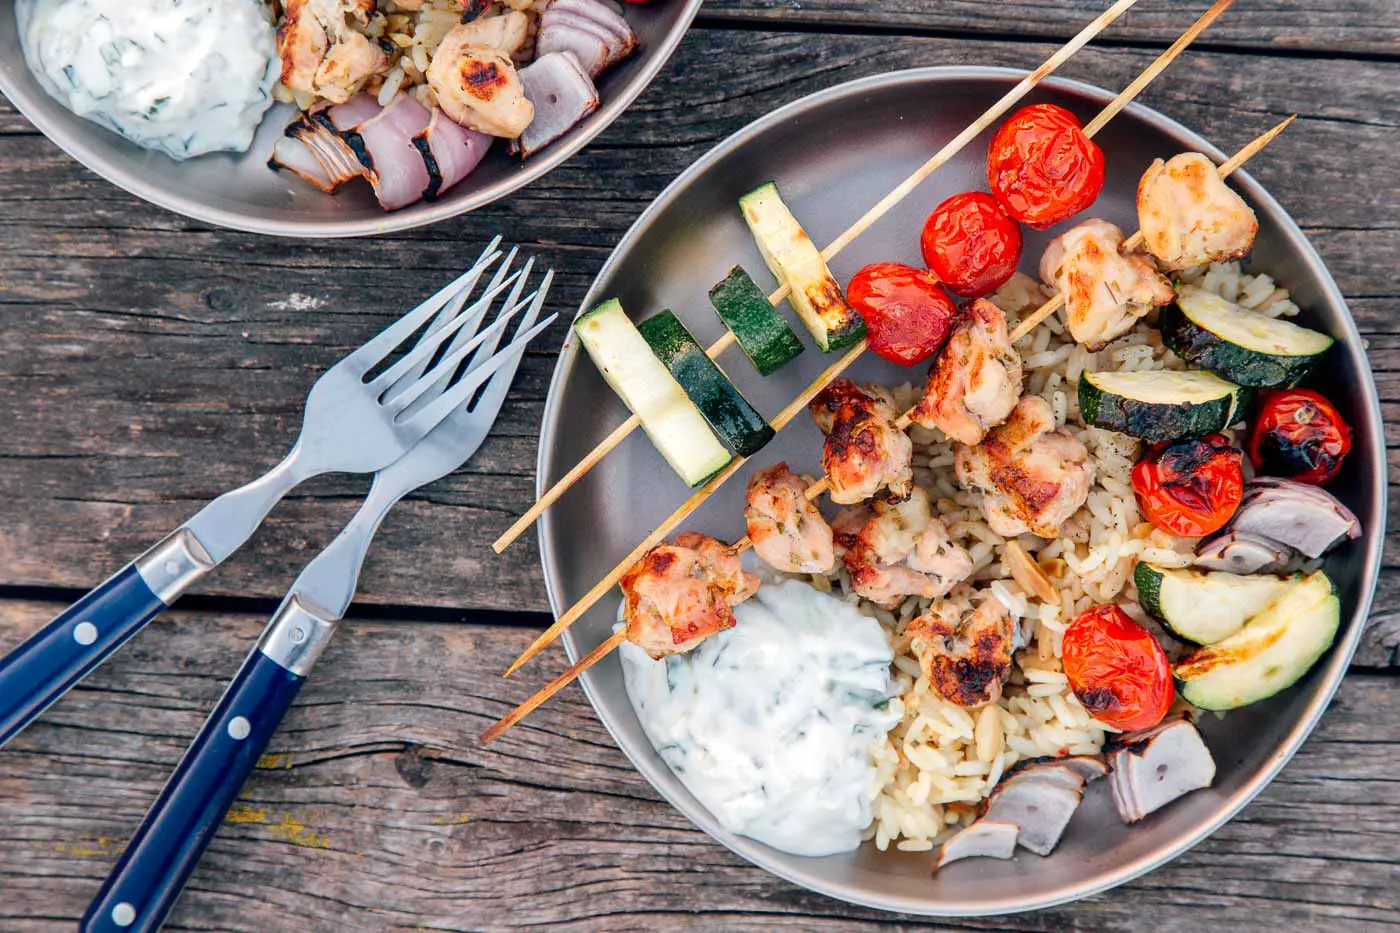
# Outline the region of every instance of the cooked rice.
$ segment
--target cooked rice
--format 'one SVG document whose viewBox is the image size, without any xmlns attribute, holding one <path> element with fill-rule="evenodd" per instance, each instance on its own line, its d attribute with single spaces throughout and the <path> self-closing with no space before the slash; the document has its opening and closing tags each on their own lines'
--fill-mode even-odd
<svg viewBox="0 0 1400 933">
<path fill-rule="evenodd" d="M 1059 605 L 1041 604 L 1023 591 L 1000 561 L 1001 538 L 986 525 L 976 494 L 959 490 L 953 474 L 953 444 L 938 431 L 912 426 L 916 481 L 927 489 L 952 537 L 973 555 L 975 585 L 962 585 L 947 597 L 971 603 L 984 598 L 997 598 L 1020 623 L 1024 641 L 1001 699 L 994 705 L 970 712 L 941 699 L 923 676 L 903 626 L 929 606 L 929 599 L 909 599 L 892 613 L 854 596 L 844 570 L 812 582 L 843 594 L 888 628 L 895 645 L 894 679 L 901 720 L 875 750 L 874 821 L 866 832 L 880 850 L 927 851 L 974 817 L 977 806 L 1007 770 L 1021 760 L 1047 755 L 1098 754 L 1112 728 L 1092 719 L 1069 688 L 1061 663 L 1062 636 L 1068 623 L 1086 608 L 1115 601 L 1140 623 L 1148 621 L 1137 603 L 1131 574 L 1139 558 L 1164 566 L 1188 566 L 1194 542 L 1167 534 L 1143 521 L 1131 490 L 1131 472 L 1141 444 L 1126 435 L 1079 426 L 1077 384 L 1083 371 L 1184 370 L 1184 363 L 1163 346 L 1154 322 L 1145 322 L 1096 353 L 1074 343 L 1058 314 L 1016 345 L 1025 365 L 1027 390 L 1049 400 L 1057 421 L 1082 441 L 1097 462 L 1096 479 L 1084 507 L 1066 523 L 1062 537 L 1048 542 L 1028 534 L 1018 539 L 1050 571 L 1060 593 Z M 1297 307 L 1268 275 L 1243 275 L 1238 262 L 1185 270 L 1180 278 L 1272 316 L 1297 314 Z M 1053 294 L 1019 273 L 992 298 L 1014 323 Z M 920 388 L 904 385 L 893 390 L 898 403 L 906 409 L 916 402 Z"/>
</svg>

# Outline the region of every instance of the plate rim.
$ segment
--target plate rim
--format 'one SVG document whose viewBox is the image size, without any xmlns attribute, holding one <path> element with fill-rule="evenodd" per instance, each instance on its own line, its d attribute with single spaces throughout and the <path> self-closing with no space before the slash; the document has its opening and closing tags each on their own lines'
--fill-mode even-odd
<svg viewBox="0 0 1400 933">
<path fill-rule="evenodd" d="M 595 715 L 640 775 L 670 806 L 716 841 L 751 864 L 794 885 L 852 904 L 887 912 L 938 918 L 982 917 L 1046 909 L 1090 897 L 1133 880 L 1181 856 L 1231 820 L 1277 777 L 1315 728 L 1337 692 L 1361 640 L 1378 585 L 1385 539 L 1387 487 L 1383 430 L 1378 391 L 1363 349 L 1363 340 L 1347 302 L 1322 259 L 1289 212 L 1243 168 L 1231 178 L 1257 204 L 1283 218 L 1282 233 L 1300 243 L 1326 300 L 1344 311 L 1342 318 L 1346 346 L 1360 373 L 1370 420 L 1363 429 L 1381 464 L 1371 463 L 1371 486 L 1377 509 L 1369 524 L 1357 604 L 1351 615 L 1346 641 L 1333 647 L 1324 672 L 1325 682 L 1279 746 L 1257 773 L 1225 800 L 1218 813 L 1171 844 L 1047 897 L 1023 897 L 1013 894 L 973 907 L 950 907 L 904 897 L 863 897 L 859 888 L 815 881 L 774 862 L 764 844 L 725 830 L 701 804 L 694 814 L 657 780 L 650 762 L 639 761 L 600 705 L 590 673 L 579 679 Z M 1010 67 L 945 65 L 902 69 L 851 80 L 805 95 L 748 123 L 712 147 L 668 184 L 630 225 L 599 270 L 579 306 L 580 312 L 598 301 L 602 283 L 616 268 L 624 251 L 677 194 L 731 151 L 789 118 L 837 99 L 903 84 L 992 78 L 1013 84 L 1031 72 Z M 536 497 L 547 491 L 548 460 L 558 429 L 562 392 L 580 353 L 570 329 L 563 341 L 544 405 L 536 464 Z M 1144 104 L 1132 102 L 1124 110 L 1211 157 L 1218 165 L 1229 157 L 1214 144 L 1180 122 Z M 551 565 L 553 522 L 547 510 L 538 522 L 537 539 L 548 600 L 555 619 L 562 611 L 557 573 Z M 1077 95 L 1089 102 L 1106 104 L 1115 93 L 1081 80 L 1050 75 L 1038 87 Z M 565 631 L 561 639 L 571 664 L 581 656 L 572 631 Z"/>
<path fill-rule="evenodd" d="M 28 93 L 23 86 L 10 80 L 6 70 L 0 67 L 0 92 L 43 136 L 91 172 L 141 200 L 196 221 L 240 232 L 295 239 L 339 239 L 396 233 L 433 225 L 471 212 L 502 199 L 530 185 L 577 154 L 612 125 L 653 82 L 688 33 L 704 0 L 678 0 L 681 8 L 662 41 L 652 49 L 634 79 L 611 100 L 603 103 L 591 124 L 565 145 L 549 148 L 537 158 L 524 163 L 525 170 L 479 190 L 458 201 L 441 200 L 420 213 L 387 212 L 382 216 L 350 221 L 308 221 L 260 220 L 245 213 L 224 209 L 171 194 L 109 163 L 102 155 L 67 132 L 62 123 L 45 118 L 37 96 Z"/>
</svg>

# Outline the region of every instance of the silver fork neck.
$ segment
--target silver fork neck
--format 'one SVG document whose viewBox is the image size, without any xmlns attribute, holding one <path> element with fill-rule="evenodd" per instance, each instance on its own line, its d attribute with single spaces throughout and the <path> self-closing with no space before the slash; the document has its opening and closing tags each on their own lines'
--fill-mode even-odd
<svg viewBox="0 0 1400 933">
<path fill-rule="evenodd" d="M 305 461 L 302 445 L 298 443 L 281 462 L 259 478 L 212 501 L 183 524 L 207 553 L 213 564 L 220 563 L 249 538 L 276 504 L 295 486 L 322 471 Z"/>
</svg>

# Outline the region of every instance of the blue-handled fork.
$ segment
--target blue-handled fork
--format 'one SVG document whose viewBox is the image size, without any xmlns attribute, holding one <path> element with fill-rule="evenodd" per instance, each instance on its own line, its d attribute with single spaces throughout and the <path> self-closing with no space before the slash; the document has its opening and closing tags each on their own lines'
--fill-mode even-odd
<svg viewBox="0 0 1400 933">
<path fill-rule="evenodd" d="M 536 324 L 553 276 L 548 272 L 535 294 L 520 299 L 534 261 L 526 263 L 505 303 L 504 320 L 528 303 L 511 343 L 496 353 L 501 334 L 498 323 L 475 337 L 472 333 L 481 319 L 461 327 L 444 351 L 450 354 L 474 346 L 461 381 L 448 385 L 453 375 L 439 376 L 427 393 L 441 392 L 441 399 L 413 403 L 430 407 L 450 398 L 454 411 L 407 453 L 377 473 L 364 503 L 337 538 L 303 570 L 158 797 L 82 921 L 82 933 L 150 933 L 160 927 L 238 793 L 349 606 L 369 543 L 389 509 L 406 494 L 455 470 L 477 451 L 496 419 L 527 343 L 557 317 L 552 315 Z M 465 403 L 457 397 L 461 385 L 473 386 Z M 409 370 L 400 377 L 405 383 L 416 374 Z M 387 394 L 397 398 L 397 385 Z"/>
<path fill-rule="evenodd" d="M 519 274 L 509 272 L 512 256 L 499 266 L 479 299 L 466 305 L 481 278 L 501 256 L 497 236 L 467 272 L 331 368 L 318 379 L 308 395 L 301 432 L 290 453 L 266 475 L 209 503 L 181 527 L 104 582 L 0 660 L 0 747 L 89 673 L 197 581 L 245 543 L 276 503 L 300 482 L 328 472 L 371 473 L 392 464 L 469 399 L 475 390 L 468 379 L 443 392 L 441 388 L 467 355 L 498 334 L 507 321 L 499 320 L 488 331 L 472 334 L 494 297 L 518 280 Z M 392 357 L 421 330 L 424 335 L 399 359 Z"/>
</svg>

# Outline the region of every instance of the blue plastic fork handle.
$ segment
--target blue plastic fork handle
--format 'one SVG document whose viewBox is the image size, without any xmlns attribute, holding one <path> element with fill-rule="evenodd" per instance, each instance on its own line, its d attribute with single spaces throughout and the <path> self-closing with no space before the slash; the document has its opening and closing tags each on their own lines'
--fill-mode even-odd
<svg viewBox="0 0 1400 933">
<path fill-rule="evenodd" d="M 272 660 L 255 647 L 156 800 L 80 924 L 81 933 L 153 933 L 162 925 L 223 819 L 305 680 Z"/>
<path fill-rule="evenodd" d="M 108 579 L 0 660 L 0 747 L 7 742 L 163 610 L 167 605 L 152 591 L 133 564 Z"/>
</svg>

